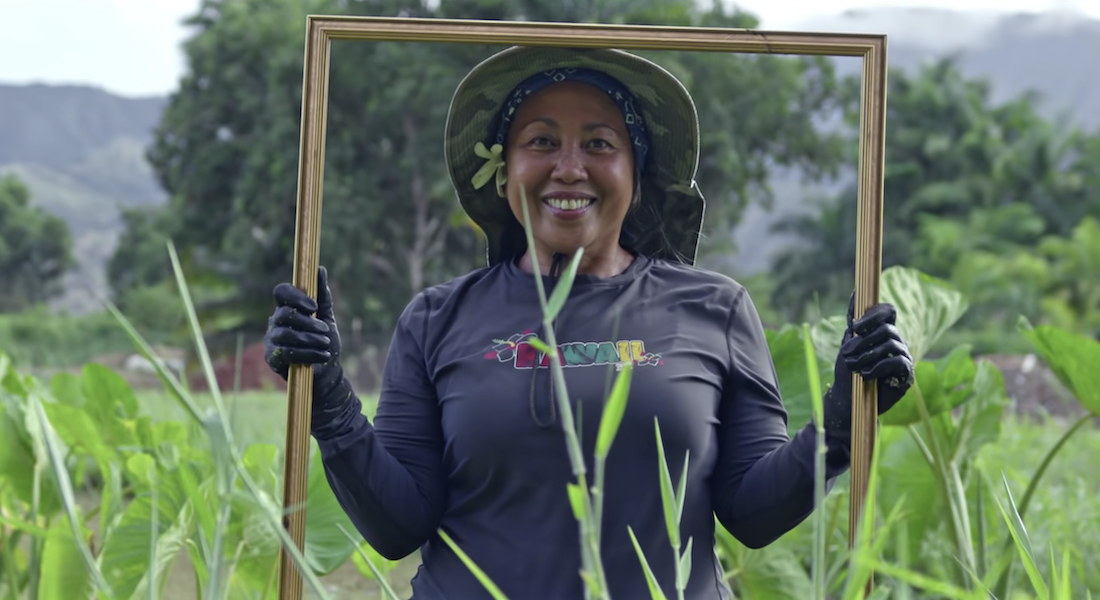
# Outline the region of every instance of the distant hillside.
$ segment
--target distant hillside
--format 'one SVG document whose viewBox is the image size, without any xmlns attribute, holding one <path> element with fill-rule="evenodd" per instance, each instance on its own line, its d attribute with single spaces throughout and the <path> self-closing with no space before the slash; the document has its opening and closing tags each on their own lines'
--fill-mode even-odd
<svg viewBox="0 0 1100 600">
<path fill-rule="evenodd" d="M 0 85 L 0 172 L 16 171 L 32 189 L 34 202 L 63 217 L 73 230 L 81 270 L 68 279 L 70 292 L 58 305 L 76 311 L 97 307 L 93 293 L 106 293 L 103 271 L 119 233 L 118 207 L 160 203 L 165 199 L 143 157 L 166 98 L 130 99 L 85 86 Z M 892 66 L 909 69 L 932 57 L 955 53 L 966 75 L 990 79 L 995 99 L 1006 99 L 1031 89 L 1046 97 L 1042 105 L 1048 117 L 1064 112 L 1079 125 L 1100 128 L 1100 80 L 1095 62 L 1100 53 L 1100 21 L 1061 15 L 1018 15 L 1002 17 L 921 9 L 853 12 L 805 23 L 802 30 L 883 32 L 889 35 L 889 61 Z M 780 216 L 804 208 L 811 192 L 790 181 L 776 180 L 776 207 L 771 213 L 752 207 L 734 233 L 741 248 L 750 249 L 722 262 L 741 275 L 764 269 L 775 250 L 793 242 L 773 236 L 768 227 Z M 853 73 L 858 67 L 858 60 L 837 59 L 841 73 Z"/>
<path fill-rule="evenodd" d="M 78 312 L 98 306 L 93 293 L 105 293 L 104 265 L 114 249 L 120 226 L 118 208 L 163 202 L 164 198 L 143 155 L 165 102 L 164 98 L 128 99 L 91 87 L 34 85 L 24 86 L 0 85 L 0 172 L 13 172 L 23 179 L 32 192 L 33 202 L 62 217 L 73 232 L 76 258 L 80 261 L 80 269 L 68 277 L 66 295 L 57 305 Z"/>
<path fill-rule="evenodd" d="M 149 139 L 151 129 L 158 119 L 164 104 L 164 98 L 138 99 L 122 98 L 102 90 L 84 86 L 64 86 L 36 84 L 22 86 L 0 85 L 0 160 L 0 164 L 19 163 L 32 163 L 64 169 L 84 160 L 91 152 L 104 147 L 119 138 L 131 138 L 144 142 Z"/>
<path fill-rule="evenodd" d="M 1075 123 L 1090 129 L 1100 126 L 1100 67 L 1097 62 L 1100 52 L 1100 21 L 1067 14 L 1015 14 L 996 18 L 986 15 L 969 15 L 934 9 L 895 9 L 849 12 L 834 18 L 806 23 L 806 28 L 812 30 L 853 31 L 884 33 L 888 34 L 888 60 L 890 65 L 908 70 L 935 57 L 954 54 L 962 71 L 969 76 L 991 80 L 993 100 L 997 103 L 1033 90 L 1042 97 L 1040 105 L 1049 118 L 1064 113 Z M 855 73 L 859 66 L 857 60 L 842 60 L 837 63 L 845 73 Z"/>
</svg>

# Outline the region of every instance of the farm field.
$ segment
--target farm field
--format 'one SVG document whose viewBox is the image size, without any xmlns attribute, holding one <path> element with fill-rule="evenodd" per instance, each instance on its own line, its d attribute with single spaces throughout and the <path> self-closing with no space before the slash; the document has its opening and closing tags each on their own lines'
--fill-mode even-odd
<svg viewBox="0 0 1100 600">
<path fill-rule="evenodd" d="M 1046 548 L 1069 548 L 1080 561 L 1081 577 L 1088 582 L 1089 591 L 1100 591 L 1100 477 L 1096 476 L 1096 457 L 1100 456 L 1100 421 L 1081 430 L 1050 466 L 1032 503 L 1027 520 L 1030 539 L 1041 555 L 1047 554 Z M 1035 414 L 1030 414 L 1009 414 L 1003 419 L 999 443 L 984 447 L 976 461 L 990 473 L 1003 473 L 1014 490 L 1023 490 L 1046 452 L 1072 424 L 1071 419 Z M 286 394 L 279 392 L 244 392 L 237 396 L 229 395 L 225 398 L 236 418 L 235 429 L 240 442 L 282 445 L 285 425 Z M 334 600 L 379 598 L 377 585 L 362 576 L 351 561 L 322 579 Z M 163 600 L 192 600 L 195 596 L 190 568 L 182 555 L 175 563 Z M 184 419 L 184 413 L 168 395 L 158 392 L 143 392 L 138 399 L 156 419 L 175 420 Z M 391 573 L 390 582 L 398 593 L 407 596 L 408 582 L 415 574 L 417 560 L 415 554 L 406 559 Z M 799 535 L 791 535 L 775 544 L 780 547 L 798 545 Z M 834 489 L 834 498 L 844 493 L 844 481 Z M 209 403 L 209 396 L 199 395 L 200 402 Z M 316 598 L 307 589 L 306 598 Z M 364 405 L 373 399 L 364 397 Z M 803 559 L 808 563 L 808 553 Z"/>
<path fill-rule="evenodd" d="M 850 564 L 872 565 L 876 583 L 900 600 L 974 600 L 988 588 L 1003 600 L 1071 600 L 1100 589 L 1100 479 L 1095 476 L 1095 457 L 1100 455 L 1100 387 L 1092 365 L 1100 364 L 1100 342 L 1054 327 L 1020 325 L 1019 338 L 1035 350 L 1016 367 L 1013 359 L 973 356 L 965 343 L 932 352 L 935 342 L 966 310 L 965 300 L 945 284 L 909 269 L 891 268 L 882 275 L 886 301 L 909 307 L 898 320 L 916 361 L 915 391 L 881 417 L 873 537 L 884 544 L 872 553 L 848 557 L 847 479 L 842 475 L 815 514 L 774 543 L 758 551 L 744 547 L 721 526 L 716 527 L 717 553 L 735 597 L 759 600 L 833 599 L 867 572 Z M 132 384 L 110 367 L 94 363 L 37 376 L 23 373 L 0 353 L 0 426 L 1 509 L 0 556 L 18 556 L 0 565 L 0 591 L 37 586 L 36 600 L 83 597 L 92 589 L 117 589 L 121 598 L 272 600 L 280 535 L 280 505 L 286 397 L 284 392 L 191 392 L 166 370 L 161 389 Z M 312 452 L 306 492 L 306 541 L 298 565 L 307 578 L 306 598 L 406 598 L 418 557 L 386 562 L 359 537 L 328 487 L 318 453 Z M 833 317 L 815 323 L 764 330 L 793 432 L 812 417 L 814 385 L 829 385 L 839 321 Z M 370 567 L 385 573 L 394 595 L 383 596 Z M 376 400 L 363 392 L 364 413 L 370 418 Z M 627 401 L 613 392 L 607 404 Z M 1045 382 L 1046 392 L 1033 391 L 1037 381 Z"/>
</svg>

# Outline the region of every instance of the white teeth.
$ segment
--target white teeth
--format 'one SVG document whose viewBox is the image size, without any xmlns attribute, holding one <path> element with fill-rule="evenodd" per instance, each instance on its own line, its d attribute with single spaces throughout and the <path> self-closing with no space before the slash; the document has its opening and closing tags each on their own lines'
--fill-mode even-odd
<svg viewBox="0 0 1100 600">
<path fill-rule="evenodd" d="M 545 200 L 549 205 L 560 210 L 577 210 L 586 207 L 594 201 L 590 198 L 578 199 L 568 199 L 553 198 Z"/>
</svg>

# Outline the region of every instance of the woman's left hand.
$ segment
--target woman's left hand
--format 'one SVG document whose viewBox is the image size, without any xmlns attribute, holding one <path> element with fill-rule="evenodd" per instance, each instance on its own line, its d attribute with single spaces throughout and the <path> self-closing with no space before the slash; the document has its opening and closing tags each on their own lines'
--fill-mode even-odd
<svg viewBox="0 0 1100 600">
<path fill-rule="evenodd" d="M 847 318 L 848 324 L 844 334 L 834 368 L 834 382 L 825 397 L 825 429 L 846 438 L 851 434 L 852 373 L 859 373 L 867 381 L 877 381 L 878 415 L 883 414 L 891 408 L 903 397 L 914 382 L 914 367 L 912 357 L 896 326 L 896 310 L 891 304 L 881 303 L 873 306 L 858 320 L 853 320 L 854 294 L 850 300 Z"/>
</svg>

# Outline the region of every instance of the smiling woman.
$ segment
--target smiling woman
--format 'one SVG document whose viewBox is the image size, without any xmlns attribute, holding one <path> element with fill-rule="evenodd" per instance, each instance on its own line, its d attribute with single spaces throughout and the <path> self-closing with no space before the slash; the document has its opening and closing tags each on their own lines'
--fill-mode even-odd
<svg viewBox="0 0 1100 600">
<path fill-rule="evenodd" d="M 515 114 L 512 128 L 506 140 L 507 198 L 517 222 L 523 222 L 520 188 L 525 189 L 539 264 L 550 265 L 553 254 L 572 254 L 579 248 L 586 249 L 578 272 L 608 277 L 622 272 L 634 257 L 619 244 L 621 226 L 634 197 L 634 166 L 633 145 L 623 116 L 607 94 L 589 84 L 566 81 L 536 92 L 526 99 Z M 530 256 L 525 256 L 520 265 L 531 271 Z"/>
<path fill-rule="evenodd" d="M 715 600 L 731 597 L 714 552 L 714 518 L 748 547 L 765 547 L 804 520 L 813 511 L 815 428 L 808 422 L 792 439 L 760 319 L 744 286 L 693 265 L 704 203 L 694 179 L 700 143 L 694 103 L 680 82 L 656 64 L 622 51 L 511 47 L 477 66 L 458 87 L 450 106 L 444 153 L 461 205 L 486 234 L 488 266 L 417 294 L 394 328 L 374 422 L 369 422 L 340 365 L 340 342 L 324 267 L 319 270 L 317 302 L 287 283 L 278 285 L 266 340 L 268 365 L 285 378 L 291 364 L 313 364 L 312 436 L 319 442 L 328 480 L 345 511 L 368 542 L 385 557 L 400 558 L 420 549 L 422 565 L 412 584 L 414 600 L 487 599 L 488 593 L 438 533 L 444 530 L 510 598 L 584 598 L 578 532 L 566 490 L 573 474 L 556 407 L 548 359 L 532 349 L 543 320 L 534 277 L 553 287 L 566 257 L 583 248 L 583 258 L 568 298 L 553 325 L 568 388 L 577 404 L 581 449 L 590 466 L 603 402 L 617 369 L 632 365 L 630 396 L 606 468 L 601 560 L 612 598 L 650 597 L 629 531 L 633 532 L 667 597 L 673 597 L 676 580 L 664 519 L 653 422 L 659 421 L 667 456 L 689 456 L 680 537 L 693 540 L 685 598 Z M 826 477 L 831 481 L 849 466 L 853 372 L 879 382 L 879 412 L 893 407 L 913 382 L 913 366 L 889 305 L 877 305 L 848 325 L 835 365 L 835 386 L 825 393 Z M 529 213 L 533 247 L 528 247 L 522 214 Z M 532 257 L 547 269 L 535 276 Z"/>
</svg>

